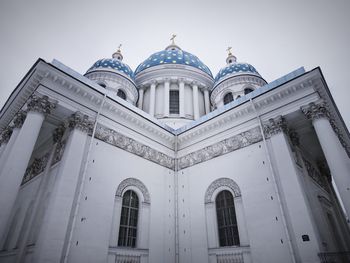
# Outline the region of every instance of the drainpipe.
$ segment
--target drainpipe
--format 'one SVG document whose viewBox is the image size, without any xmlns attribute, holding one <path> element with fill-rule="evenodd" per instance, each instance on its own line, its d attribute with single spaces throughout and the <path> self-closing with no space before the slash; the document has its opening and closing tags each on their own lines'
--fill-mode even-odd
<svg viewBox="0 0 350 263">
<path fill-rule="evenodd" d="M 253 102 L 252 98 L 250 98 L 250 101 L 252 105 L 258 121 L 260 128 L 261 133 L 263 140 L 265 151 L 266 156 L 268 161 L 271 173 L 273 177 L 275 191 L 277 194 L 277 199 L 282 216 L 282 219 L 283 225 L 286 231 L 285 230 L 286 234 L 287 237 L 289 250 L 292 258 L 292 263 L 296 263 L 296 261 L 294 251 L 289 232 L 289 229 L 286 222 L 285 212 L 286 208 L 284 208 L 284 206 L 280 198 L 281 194 L 279 187 L 277 183 L 277 177 L 273 168 L 272 162 L 271 161 L 271 157 L 270 153 L 268 149 L 266 140 L 260 115 L 256 109 L 255 105 Z"/>
<path fill-rule="evenodd" d="M 73 218 L 70 225 L 71 225 L 69 232 L 69 237 L 66 248 L 64 249 L 62 253 L 63 257 L 60 262 L 67 263 L 73 237 L 73 232 L 77 217 L 81 201 L 81 199 L 85 182 L 87 171 L 88 164 L 89 162 L 93 143 L 97 127 L 98 121 L 98 119 L 100 115 L 107 96 L 107 90 L 105 90 L 104 96 L 102 100 L 98 111 L 95 120 L 91 137 L 83 169 L 81 181 L 79 186 L 79 190 L 75 207 L 74 208 L 74 213 Z"/>
</svg>

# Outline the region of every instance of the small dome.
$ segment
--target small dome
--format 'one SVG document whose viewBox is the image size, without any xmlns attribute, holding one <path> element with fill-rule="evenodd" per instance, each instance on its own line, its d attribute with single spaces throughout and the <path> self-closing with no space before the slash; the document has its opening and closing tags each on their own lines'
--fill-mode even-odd
<svg viewBox="0 0 350 263">
<path fill-rule="evenodd" d="M 233 76 L 245 74 L 250 74 L 261 77 L 261 76 L 255 68 L 251 65 L 247 63 L 233 63 L 229 64 L 225 67 L 221 69 L 220 70 L 216 76 L 214 82 L 213 88 L 216 86 L 223 80 Z"/>
<path fill-rule="evenodd" d="M 153 54 L 147 59 L 138 66 L 135 71 L 135 75 L 139 74 L 142 71 L 151 67 L 157 66 L 165 64 L 178 64 L 190 66 L 194 67 L 204 72 L 213 78 L 213 76 L 210 70 L 203 62 L 198 59 L 198 57 L 177 47 L 176 45 L 172 45 L 167 48 L 168 49 Z"/>
<path fill-rule="evenodd" d="M 134 81 L 134 74 L 130 67 L 117 58 L 110 58 L 106 59 L 101 59 L 94 63 L 92 67 L 90 67 L 88 71 L 85 73 L 89 73 L 93 71 L 98 70 L 117 71 L 117 73 L 121 74 L 121 75 L 126 77 L 133 81 Z"/>
</svg>

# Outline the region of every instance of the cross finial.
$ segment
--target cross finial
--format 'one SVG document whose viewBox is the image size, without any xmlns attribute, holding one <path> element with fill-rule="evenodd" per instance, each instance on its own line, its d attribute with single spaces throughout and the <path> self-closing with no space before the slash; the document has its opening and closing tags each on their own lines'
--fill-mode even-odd
<svg viewBox="0 0 350 263">
<path fill-rule="evenodd" d="M 172 37 L 169 39 L 171 40 L 173 45 L 175 45 L 174 39 L 175 39 L 177 35 L 176 34 L 172 34 Z"/>
<path fill-rule="evenodd" d="M 122 44 L 119 44 L 118 49 L 119 53 L 121 50 L 120 50 L 122 46 Z"/>
<path fill-rule="evenodd" d="M 232 55 L 232 51 L 231 53 L 232 47 L 228 47 L 226 51 L 228 52 L 228 55 Z"/>
</svg>

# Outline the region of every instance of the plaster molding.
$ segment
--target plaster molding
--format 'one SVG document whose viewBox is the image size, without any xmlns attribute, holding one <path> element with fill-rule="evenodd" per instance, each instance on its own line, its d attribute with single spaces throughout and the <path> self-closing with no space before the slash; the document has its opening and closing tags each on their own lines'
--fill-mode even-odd
<svg viewBox="0 0 350 263">
<path fill-rule="evenodd" d="M 249 130 L 233 136 L 214 144 L 193 152 L 184 156 L 179 158 L 178 163 L 179 170 L 207 161 L 214 158 L 231 152 L 248 146 L 262 140 L 262 136 L 261 131 L 259 127 L 256 127 Z"/>
<path fill-rule="evenodd" d="M 272 137 L 272 136 L 283 132 L 284 133 L 288 134 L 288 129 L 287 124 L 284 117 L 280 116 L 278 116 L 274 118 L 270 118 L 267 123 L 266 121 L 263 125 L 264 133 L 266 138 L 268 138 Z"/>
<path fill-rule="evenodd" d="M 68 120 L 68 127 L 71 129 L 77 129 L 82 131 L 86 133 L 91 133 L 93 129 L 93 121 L 89 119 L 89 117 L 88 115 L 84 115 L 80 112 L 75 112 L 77 113 L 72 114 Z"/>
<path fill-rule="evenodd" d="M 7 127 L 2 131 L 0 139 L 0 145 L 2 145 L 8 143 L 8 141 L 9 141 L 13 131 L 13 128 L 9 126 Z"/>
<path fill-rule="evenodd" d="M 321 118 L 325 118 L 330 119 L 330 114 L 326 104 L 324 101 L 316 103 L 312 102 L 308 104 L 309 105 L 301 108 L 301 109 L 304 114 L 309 120 L 313 121 Z"/>
<path fill-rule="evenodd" d="M 27 110 L 41 113 L 46 114 L 50 114 L 53 108 L 54 109 L 56 107 L 56 103 L 50 102 L 48 96 L 44 96 L 40 97 L 34 94 L 33 94 L 29 100 L 27 104 Z"/>
<path fill-rule="evenodd" d="M 66 129 L 65 125 L 63 123 L 61 124 L 54 130 L 53 135 L 53 142 L 56 143 L 60 143 L 63 137 L 64 133 Z"/>
<path fill-rule="evenodd" d="M 16 128 L 20 129 L 22 126 L 26 118 L 26 112 L 22 111 L 21 109 L 15 116 L 13 120 L 13 123 L 12 127 L 15 128 Z"/>
<path fill-rule="evenodd" d="M 122 149 L 146 159 L 165 167 L 174 170 L 175 162 L 173 158 L 150 147 L 141 143 L 114 130 L 105 127 L 98 124 L 95 135 L 96 138 L 107 143 Z"/>
<path fill-rule="evenodd" d="M 205 204 L 210 203 L 211 203 L 213 198 L 213 194 L 215 191 L 217 189 L 221 187 L 226 187 L 230 188 L 233 192 L 234 193 L 234 197 L 239 197 L 241 196 L 241 192 L 239 187 L 236 183 L 236 182 L 229 178 L 221 178 L 217 179 L 210 184 L 205 193 Z"/>
<path fill-rule="evenodd" d="M 150 204 L 150 195 L 148 190 L 146 186 L 139 180 L 135 178 L 128 178 L 124 180 L 119 184 L 119 185 L 116 192 L 116 196 L 121 197 L 122 197 L 123 191 L 126 187 L 133 186 L 139 189 L 142 193 L 144 200 L 144 202 Z"/>
</svg>

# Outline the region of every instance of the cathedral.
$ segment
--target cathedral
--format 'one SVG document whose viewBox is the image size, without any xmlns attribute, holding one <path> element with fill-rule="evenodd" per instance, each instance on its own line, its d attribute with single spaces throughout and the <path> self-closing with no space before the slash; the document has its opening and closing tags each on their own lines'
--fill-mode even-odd
<svg viewBox="0 0 350 263">
<path fill-rule="evenodd" d="M 221 70 L 214 76 L 209 68 L 196 56 L 184 50 L 175 43 L 173 35 L 172 42 L 166 48 L 151 55 L 133 70 L 124 62 L 120 46 L 111 58 L 98 59 L 83 75 L 55 60 L 50 63 L 40 59 L 33 65 L 8 98 L 0 113 L 0 262 L 7 263 L 59 263 L 283 263 L 350 262 L 350 236 L 348 215 L 350 215 L 350 136 L 319 67 L 308 71 L 302 67 L 268 83 L 253 65 L 238 60 L 229 47 Z"/>
</svg>

